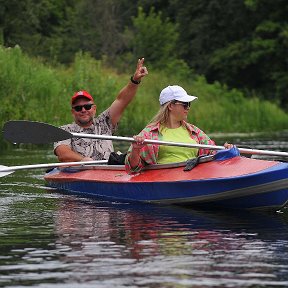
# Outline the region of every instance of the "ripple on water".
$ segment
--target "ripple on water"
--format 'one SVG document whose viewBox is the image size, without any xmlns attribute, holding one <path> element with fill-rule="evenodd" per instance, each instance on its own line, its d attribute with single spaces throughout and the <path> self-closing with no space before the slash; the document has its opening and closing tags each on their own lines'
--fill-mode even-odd
<svg viewBox="0 0 288 288">
<path fill-rule="evenodd" d="M 162 207 L 151 205 L 133 205 L 67 195 L 46 187 L 43 181 L 43 170 L 34 170 L 29 172 L 21 171 L 8 176 L 0 184 L 0 287 L 78 287 L 82 288 L 107 287 L 226 287 L 288 287 L 288 211 L 284 210 L 275 215 L 246 212 L 231 213 L 227 211 L 198 211 L 176 207 Z M 270 150 L 275 143 L 267 142 L 263 147 Z M 257 149 L 263 144 L 247 140 Z M 21 159 L 28 162 L 28 158 L 17 157 L 13 161 L 17 162 Z M 38 163 L 45 163 L 42 158 Z"/>
</svg>

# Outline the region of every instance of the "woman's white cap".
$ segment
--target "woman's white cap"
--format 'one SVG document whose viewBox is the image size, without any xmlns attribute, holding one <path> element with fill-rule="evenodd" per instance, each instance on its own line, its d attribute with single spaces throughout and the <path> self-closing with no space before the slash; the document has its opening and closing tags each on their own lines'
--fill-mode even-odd
<svg viewBox="0 0 288 288">
<path fill-rule="evenodd" d="M 188 95 L 186 91 L 180 86 L 176 85 L 172 85 L 165 88 L 161 91 L 159 99 L 160 105 L 162 105 L 170 101 L 175 100 L 183 102 L 190 102 L 198 98 L 199 97 Z"/>
</svg>

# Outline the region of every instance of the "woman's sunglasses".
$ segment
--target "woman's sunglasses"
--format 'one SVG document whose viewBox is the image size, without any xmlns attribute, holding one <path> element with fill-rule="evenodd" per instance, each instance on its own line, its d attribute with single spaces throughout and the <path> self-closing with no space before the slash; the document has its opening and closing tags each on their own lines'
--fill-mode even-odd
<svg viewBox="0 0 288 288">
<path fill-rule="evenodd" d="M 83 105 L 78 105 L 71 108 L 73 109 L 77 112 L 78 112 L 82 111 L 83 107 L 85 110 L 89 110 L 96 104 L 87 104 Z"/>
<path fill-rule="evenodd" d="M 182 105 L 185 110 L 191 109 L 190 108 L 191 103 L 189 102 L 173 102 L 173 104 L 180 105 Z"/>
</svg>

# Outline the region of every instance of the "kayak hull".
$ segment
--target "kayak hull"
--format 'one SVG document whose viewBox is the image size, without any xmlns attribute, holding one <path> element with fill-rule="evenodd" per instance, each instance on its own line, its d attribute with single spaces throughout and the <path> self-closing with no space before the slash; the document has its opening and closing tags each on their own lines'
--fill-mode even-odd
<svg viewBox="0 0 288 288">
<path fill-rule="evenodd" d="M 68 192 L 104 197 L 123 201 L 138 201 L 155 203 L 214 207 L 222 207 L 234 209 L 278 209 L 286 205 L 288 198 L 288 163 L 252 159 L 238 156 L 231 159 L 220 161 L 214 161 L 200 164 L 190 171 L 185 172 L 182 167 L 163 168 L 146 170 L 136 175 L 129 175 L 125 172 L 123 167 L 100 165 L 81 170 L 77 169 L 63 171 L 55 170 L 45 175 L 45 179 L 49 186 Z"/>
</svg>

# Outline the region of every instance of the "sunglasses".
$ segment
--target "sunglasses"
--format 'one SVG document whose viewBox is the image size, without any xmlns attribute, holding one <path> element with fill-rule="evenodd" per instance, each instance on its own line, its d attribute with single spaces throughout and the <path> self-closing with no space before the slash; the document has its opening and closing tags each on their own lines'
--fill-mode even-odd
<svg viewBox="0 0 288 288">
<path fill-rule="evenodd" d="M 96 104 L 87 104 L 83 105 L 78 105 L 71 108 L 73 109 L 77 112 L 78 112 L 82 111 L 83 107 L 85 110 L 89 110 Z"/>
<path fill-rule="evenodd" d="M 191 109 L 190 108 L 191 103 L 189 102 L 173 102 L 173 104 L 178 105 L 182 105 L 185 110 Z"/>
</svg>

